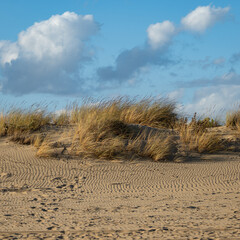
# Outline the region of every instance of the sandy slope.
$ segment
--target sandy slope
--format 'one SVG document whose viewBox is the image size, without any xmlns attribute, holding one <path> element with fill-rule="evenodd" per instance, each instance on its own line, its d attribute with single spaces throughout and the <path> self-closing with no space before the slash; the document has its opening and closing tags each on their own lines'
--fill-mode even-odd
<svg viewBox="0 0 240 240">
<path fill-rule="evenodd" d="M 114 161 L 43 159 L 37 158 L 33 147 L 19 145 L 9 142 L 5 139 L 0 139 L 0 239 L 20 239 L 24 238 L 33 239 L 77 239 L 81 238 L 104 239 L 240 239 L 240 157 L 239 153 L 228 155 L 204 155 L 201 160 L 197 159 L 191 162 L 179 163 L 163 163 L 147 161 L 134 161 L 128 162 Z"/>
</svg>

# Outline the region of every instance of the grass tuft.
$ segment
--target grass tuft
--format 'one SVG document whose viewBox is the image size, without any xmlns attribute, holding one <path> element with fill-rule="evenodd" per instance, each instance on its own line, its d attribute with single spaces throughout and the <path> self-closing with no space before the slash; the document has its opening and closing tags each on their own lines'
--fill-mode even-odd
<svg viewBox="0 0 240 240">
<path fill-rule="evenodd" d="M 226 118 L 226 127 L 231 127 L 236 129 L 240 129 L 240 110 L 236 110 L 238 111 L 229 112 L 227 113 Z"/>
<path fill-rule="evenodd" d="M 139 141 L 140 145 L 142 144 L 142 134 L 139 135 L 131 124 L 135 124 L 146 125 L 152 127 L 172 127 L 177 118 L 176 114 L 174 112 L 175 108 L 174 104 L 162 99 L 160 100 L 144 99 L 138 102 L 134 100 L 131 101 L 123 98 L 119 98 L 109 101 L 102 101 L 98 103 L 85 104 L 79 109 L 74 109 L 74 119 L 77 119 L 78 123 L 78 129 L 74 139 L 73 148 L 77 155 L 89 157 L 106 158 L 110 159 L 129 155 L 130 151 L 136 153 L 140 156 L 149 156 L 156 160 L 167 159 L 169 154 L 165 153 L 170 145 L 170 140 L 166 141 L 153 134 L 147 140 L 143 150 L 141 152 L 137 142 Z M 134 147 L 127 146 L 132 140 L 134 143 Z M 166 144 L 169 144 L 169 146 L 162 147 Z"/>
<path fill-rule="evenodd" d="M 50 124 L 51 118 L 49 114 L 47 114 L 45 110 L 42 110 L 38 108 L 33 108 L 29 110 L 13 109 L 8 112 L 3 117 L 3 114 L 1 115 L 0 120 L 0 132 L 2 136 L 7 135 L 15 135 L 25 133 L 31 133 L 38 130 L 43 126 Z"/>
<path fill-rule="evenodd" d="M 172 161 L 174 158 L 176 154 L 177 150 L 177 144 L 173 136 L 167 136 L 160 133 L 152 132 L 146 136 L 146 132 L 143 132 L 143 133 L 133 140 L 128 143 L 127 149 L 135 154 L 136 154 L 141 157 L 146 157 L 151 158 L 156 161 Z"/>
<path fill-rule="evenodd" d="M 221 139 L 214 133 L 208 132 L 205 126 L 183 123 L 179 128 L 179 132 L 180 140 L 184 147 L 189 151 L 195 151 L 199 153 L 211 153 L 219 151 L 223 149 L 223 145 Z"/>
</svg>

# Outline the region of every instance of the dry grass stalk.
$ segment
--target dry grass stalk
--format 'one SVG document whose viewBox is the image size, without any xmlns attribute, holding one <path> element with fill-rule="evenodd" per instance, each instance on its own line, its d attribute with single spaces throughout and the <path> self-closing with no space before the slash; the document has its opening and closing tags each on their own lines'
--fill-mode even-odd
<svg viewBox="0 0 240 240">
<path fill-rule="evenodd" d="M 35 139 L 33 145 L 35 146 L 33 147 L 39 148 L 40 148 L 40 147 L 42 144 L 44 140 L 44 137 L 40 134 L 38 134 Z"/>
<path fill-rule="evenodd" d="M 6 126 L 6 117 L 2 114 L 4 113 L 1 113 L 0 118 L 0 136 L 5 136 L 6 134 L 7 129 Z"/>
</svg>

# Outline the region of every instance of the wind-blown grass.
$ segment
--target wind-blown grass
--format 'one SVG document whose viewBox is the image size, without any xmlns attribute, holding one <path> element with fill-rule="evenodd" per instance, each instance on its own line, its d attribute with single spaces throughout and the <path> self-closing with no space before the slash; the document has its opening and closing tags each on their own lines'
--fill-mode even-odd
<svg viewBox="0 0 240 240">
<path fill-rule="evenodd" d="M 96 104 L 88 104 L 84 105 L 74 113 L 74 115 L 78 122 L 78 129 L 75 137 L 73 150 L 75 149 L 76 154 L 101 158 L 115 158 L 124 155 L 128 155 L 130 150 L 140 156 L 136 142 L 141 141 L 139 136 L 129 124 L 136 124 L 145 125 L 153 127 L 172 127 L 178 116 L 174 112 L 175 108 L 175 104 L 162 99 L 158 100 L 146 99 L 139 101 L 132 101 L 121 98 L 120 98 L 109 101 L 103 101 Z M 163 159 L 165 154 L 160 157 L 160 151 L 167 151 L 162 146 L 162 138 L 157 141 L 157 136 L 150 136 L 142 152 L 142 156 L 148 156 L 158 160 Z M 135 147 L 131 148 L 127 147 L 129 140 L 132 140 L 135 139 Z M 156 150 L 158 144 L 160 143 L 158 153 Z"/>
<path fill-rule="evenodd" d="M 136 154 L 141 157 L 146 157 L 151 158 L 156 161 L 167 161 L 165 160 L 171 161 L 173 160 L 177 151 L 177 144 L 173 136 L 169 135 L 169 136 L 158 133 L 156 133 L 150 132 L 146 138 L 145 132 L 144 132 L 141 134 L 133 140 L 130 140 L 128 143 L 127 149 L 135 154 Z"/>
<path fill-rule="evenodd" d="M 135 100 L 130 100 L 127 98 L 117 98 L 110 100 L 104 100 L 96 103 L 92 102 L 87 102 L 79 108 L 74 106 L 71 116 L 72 121 L 79 122 L 85 115 L 94 114 L 100 115 L 104 118 L 106 116 L 112 119 L 116 119 L 129 124 L 138 124 L 145 125 L 153 127 L 173 127 L 174 124 L 177 118 L 177 114 L 175 112 L 175 103 L 163 98 L 161 99 L 145 98 L 139 101 Z"/>
<path fill-rule="evenodd" d="M 28 110 L 16 109 L 12 109 L 5 114 L 5 115 L 1 114 L 0 121 L 0 132 L 1 136 L 18 134 L 21 133 L 28 133 L 33 132 L 39 130 L 41 127 L 46 125 L 50 123 L 51 119 L 50 115 L 46 113 L 46 111 L 39 108 L 32 108 Z"/>
<path fill-rule="evenodd" d="M 226 116 L 226 126 L 229 127 L 240 129 L 240 110 L 235 110 L 237 111 L 228 112 Z"/>
<path fill-rule="evenodd" d="M 189 124 L 186 122 L 182 122 L 178 127 L 181 144 L 182 143 L 188 151 L 195 151 L 199 153 L 211 153 L 219 151 L 223 149 L 223 147 L 221 139 L 214 133 L 208 131 L 208 128 L 214 127 L 217 122 L 211 121 L 209 121 L 209 117 L 206 121 L 202 120 L 196 120 L 196 115 L 195 115 L 192 120 Z"/>
<path fill-rule="evenodd" d="M 38 107 L 33 107 L 28 110 L 24 109 L 11 109 L 5 114 L 0 114 L 0 136 L 11 136 L 12 140 L 25 144 L 32 144 L 38 148 L 38 155 L 47 156 L 60 156 L 63 150 L 62 146 L 56 147 L 52 142 L 45 139 L 47 134 L 42 134 L 50 129 L 54 130 L 63 127 L 71 127 L 75 132 L 74 137 L 71 136 L 72 142 L 70 143 L 71 147 L 68 152 L 73 155 L 89 158 L 96 158 L 109 159 L 122 158 L 127 159 L 136 157 L 139 158 L 151 158 L 156 161 L 173 160 L 179 151 L 179 146 L 185 146 L 189 151 L 193 151 L 201 153 L 214 152 L 218 151 L 222 149 L 221 141 L 218 136 L 208 131 L 207 128 L 218 126 L 217 121 L 207 118 L 198 121 L 195 114 L 190 123 L 185 119 L 180 120 L 175 112 L 175 103 L 163 98 L 161 99 L 145 98 L 141 100 L 122 98 L 109 99 L 96 102 L 88 101 L 81 105 L 74 103 L 58 113 L 50 113 Z M 178 130 L 178 137 L 173 129 Z"/>
</svg>

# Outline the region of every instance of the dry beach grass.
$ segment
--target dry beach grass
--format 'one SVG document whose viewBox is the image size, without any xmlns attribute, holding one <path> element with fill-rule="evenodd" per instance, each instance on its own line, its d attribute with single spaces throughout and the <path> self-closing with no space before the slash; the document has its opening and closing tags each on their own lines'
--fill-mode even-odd
<svg viewBox="0 0 240 240">
<path fill-rule="evenodd" d="M 159 99 L 147 98 L 140 100 L 124 98 L 123 97 L 110 100 L 104 100 L 97 102 L 93 102 L 87 101 L 80 106 L 76 104 L 69 105 L 66 109 L 59 114 L 49 113 L 35 104 L 30 110 L 22 109 L 11 109 L 0 117 L 0 130 L 1 136 L 11 136 L 11 139 L 24 144 L 31 144 L 39 148 L 38 156 L 42 156 L 47 157 L 47 153 L 53 153 L 50 150 L 54 144 L 46 137 L 49 130 L 53 130 L 57 127 L 68 128 L 71 126 L 74 132 L 71 137 L 71 147 L 68 153 L 73 155 L 77 155 L 83 157 L 88 157 L 108 159 L 118 158 L 149 157 L 156 161 L 161 160 L 173 160 L 181 144 L 186 151 L 193 151 L 201 153 L 214 152 L 222 149 L 221 139 L 213 133 L 206 131 L 209 127 L 215 127 L 219 124 L 212 119 L 196 120 L 196 115 L 189 124 L 177 116 L 175 103 L 163 98 Z M 55 154 L 50 154 L 49 157 L 53 156 Z"/>
</svg>

